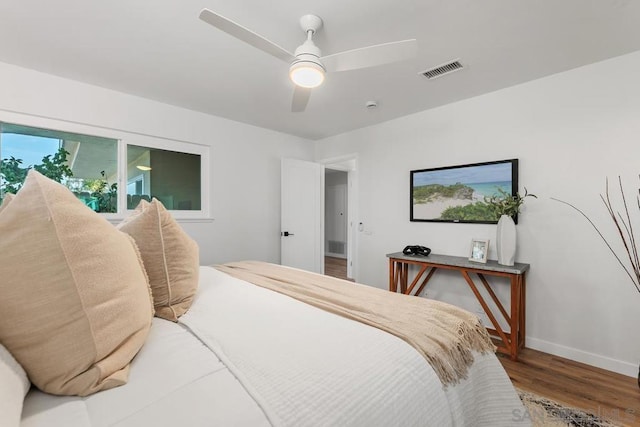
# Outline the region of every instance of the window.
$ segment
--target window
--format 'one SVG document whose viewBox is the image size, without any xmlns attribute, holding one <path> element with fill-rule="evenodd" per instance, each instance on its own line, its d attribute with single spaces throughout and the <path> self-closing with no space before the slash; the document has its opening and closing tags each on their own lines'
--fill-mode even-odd
<svg viewBox="0 0 640 427">
<path fill-rule="evenodd" d="M 154 197 L 161 201 L 166 208 L 186 211 L 201 210 L 201 160 L 200 155 L 132 145 L 127 145 L 127 206 L 129 210 L 135 208 L 141 199 L 148 200 Z"/>
<path fill-rule="evenodd" d="M 117 179 L 117 140 L 80 134 L 2 123 L 0 127 L 0 197 L 6 192 L 16 193 L 21 186 L 29 169 L 34 168 L 48 177 L 65 185 L 83 202 L 97 212 L 117 213 L 117 185 L 114 185 Z"/>
<path fill-rule="evenodd" d="M 6 192 L 16 193 L 21 186 L 29 169 L 33 168 L 68 187 L 80 200 L 96 212 L 122 217 L 126 210 L 134 209 L 141 200 L 150 200 L 154 197 L 161 201 L 178 218 L 207 218 L 206 201 L 208 147 L 183 142 L 166 140 L 114 131 L 110 135 L 100 136 L 0 122 L 0 202 Z M 67 124 L 70 130 L 91 131 L 91 127 Z"/>
</svg>

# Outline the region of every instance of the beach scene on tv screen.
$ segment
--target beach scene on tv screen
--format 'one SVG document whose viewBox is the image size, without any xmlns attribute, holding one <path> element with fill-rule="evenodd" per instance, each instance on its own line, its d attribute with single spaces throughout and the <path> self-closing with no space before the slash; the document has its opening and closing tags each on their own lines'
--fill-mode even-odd
<svg viewBox="0 0 640 427">
<path fill-rule="evenodd" d="M 505 193 L 510 195 L 512 191 L 512 162 L 501 163 L 433 170 L 417 171 L 413 173 L 412 191 L 413 219 L 418 220 L 467 221 L 497 221 L 497 216 L 491 206 L 486 201 L 488 197 L 499 196 Z"/>
</svg>

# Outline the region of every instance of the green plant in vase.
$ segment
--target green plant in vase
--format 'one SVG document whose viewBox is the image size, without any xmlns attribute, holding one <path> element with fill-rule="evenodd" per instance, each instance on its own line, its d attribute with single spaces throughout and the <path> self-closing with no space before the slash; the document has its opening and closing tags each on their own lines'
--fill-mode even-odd
<svg viewBox="0 0 640 427">
<path fill-rule="evenodd" d="M 523 196 L 516 192 L 516 195 L 512 195 L 500 188 L 498 188 L 499 194 L 484 199 L 485 203 L 491 207 L 495 214 L 496 219 L 499 219 L 502 215 L 506 215 L 514 219 L 520 212 L 520 208 L 524 203 L 526 198 L 529 197 L 537 198 L 537 196 L 528 192 L 525 186 L 525 192 Z"/>
<path fill-rule="evenodd" d="M 519 213 L 521 207 L 524 203 L 527 197 L 537 198 L 537 196 L 528 192 L 525 186 L 525 192 L 523 196 L 518 193 L 512 195 L 501 189 L 497 189 L 500 194 L 485 198 L 485 203 L 493 210 L 495 217 L 498 221 L 496 237 L 496 245 L 498 257 L 498 263 L 502 265 L 511 266 L 515 265 L 516 240 L 517 238 L 515 224 L 515 219 Z"/>
</svg>

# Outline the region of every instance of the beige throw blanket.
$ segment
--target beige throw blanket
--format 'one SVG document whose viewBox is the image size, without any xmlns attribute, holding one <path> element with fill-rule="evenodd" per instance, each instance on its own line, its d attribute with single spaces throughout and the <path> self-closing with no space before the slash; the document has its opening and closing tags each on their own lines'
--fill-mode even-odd
<svg viewBox="0 0 640 427">
<path fill-rule="evenodd" d="M 397 336 L 411 345 L 429 362 L 444 385 L 454 384 L 466 377 L 469 366 L 474 362 L 472 351 L 483 353 L 496 350 L 488 333 L 476 316 L 462 309 L 439 301 L 393 293 L 379 289 L 305 271 L 257 261 L 244 261 L 215 266 L 217 269 L 232 276 L 291 297 L 330 312 L 377 328 Z"/>
</svg>

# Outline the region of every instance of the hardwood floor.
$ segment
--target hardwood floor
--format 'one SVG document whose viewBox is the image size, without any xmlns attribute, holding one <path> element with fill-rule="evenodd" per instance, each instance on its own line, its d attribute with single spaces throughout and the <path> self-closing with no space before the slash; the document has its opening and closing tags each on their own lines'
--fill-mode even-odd
<svg viewBox="0 0 640 427">
<path fill-rule="evenodd" d="M 520 355 L 518 362 L 513 362 L 506 356 L 499 354 L 499 359 L 510 377 L 515 387 L 594 414 L 619 425 L 632 426 L 640 426 L 640 391 L 636 379 L 552 355 L 525 348 Z"/>
<path fill-rule="evenodd" d="M 352 280 L 347 277 L 347 260 L 340 258 L 325 256 L 325 275 L 339 278 L 347 280 Z"/>
</svg>

